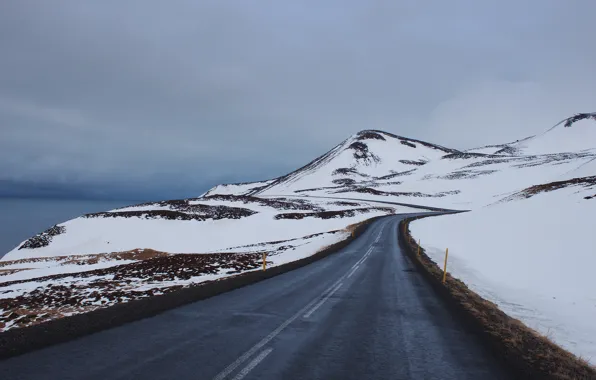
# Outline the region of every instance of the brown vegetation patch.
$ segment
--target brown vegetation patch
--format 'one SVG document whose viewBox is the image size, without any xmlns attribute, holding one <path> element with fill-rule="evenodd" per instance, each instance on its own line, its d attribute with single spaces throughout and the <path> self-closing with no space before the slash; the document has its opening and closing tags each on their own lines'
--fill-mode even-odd
<svg viewBox="0 0 596 380">
<path fill-rule="evenodd" d="M 48 310 L 60 311 L 66 308 L 78 312 L 82 312 L 109 305 L 169 292 L 179 289 L 184 285 L 175 283 L 208 274 L 217 274 L 224 270 L 227 275 L 259 268 L 262 263 L 261 253 L 215 253 L 213 254 L 181 254 L 162 256 L 134 263 L 80 273 L 56 275 L 43 277 L 32 280 L 16 281 L 0 284 L 0 292 L 6 292 L 6 286 L 25 282 L 40 283 L 39 287 L 16 297 L 0 299 L 0 324 L 15 323 L 19 326 L 31 325 L 55 318 Z M 172 281 L 174 285 L 158 285 Z"/>
<path fill-rule="evenodd" d="M 501 358 L 523 378 L 547 380 L 596 379 L 596 369 L 592 367 L 584 360 L 556 345 L 552 341 L 526 326 L 520 321 L 509 316 L 498 308 L 494 303 L 484 299 L 468 288 L 466 284 L 447 273 L 446 283 L 442 285 L 443 272 L 421 248 L 419 257 L 417 253 L 419 248 L 409 232 L 409 220 L 401 222 L 399 233 L 401 237 L 400 242 L 403 246 L 405 251 L 415 264 L 422 269 L 423 273 L 431 282 L 441 295 L 446 298 L 467 321 L 469 326 L 475 329 L 491 347 L 497 356 Z"/>
<path fill-rule="evenodd" d="M 31 268 L 19 268 L 17 269 L 0 269 L 0 276 L 3 276 L 12 274 L 17 273 L 23 271 L 29 270 Z"/>
</svg>

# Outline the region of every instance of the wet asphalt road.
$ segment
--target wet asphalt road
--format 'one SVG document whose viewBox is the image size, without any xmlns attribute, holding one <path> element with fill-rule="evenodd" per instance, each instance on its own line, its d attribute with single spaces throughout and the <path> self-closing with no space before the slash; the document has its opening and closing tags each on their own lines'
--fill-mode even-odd
<svg viewBox="0 0 596 380">
<path fill-rule="evenodd" d="M 469 332 L 449 312 L 409 261 L 400 251 L 397 241 L 397 226 L 403 215 L 377 220 L 353 243 L 339 252 L 307 266 L 270 279 L 146 319 L 0 362 L 0 379 L 319 379 L 479 379 L 486 380 L 511 378 Z"/>
</svg>

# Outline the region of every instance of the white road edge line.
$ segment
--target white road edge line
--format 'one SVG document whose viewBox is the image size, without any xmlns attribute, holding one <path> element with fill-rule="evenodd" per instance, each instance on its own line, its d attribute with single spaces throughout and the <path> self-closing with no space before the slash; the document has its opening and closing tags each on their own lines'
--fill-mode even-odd
<svg viewBox="0 0 596 380">
<path fill-rule="evenodd" d="M 343 284 L 344 283 L 339 283 L 337 286 L 322 299 L 310 310 L 306 313 L 305 313 L 303 317 L 306 318 L 310 317 L 313 313 L 329 299 Z"/>
<path fill-rule="evenodd" d="M 247 360 L 257 351 L 263 347 L 295 320 L 303 313 L 312 308 L 308 313 L 304 314 L 304 317 L 307 318 L 328 298 L 344 284 L 340 282 L 349 274 L 347 272 L 322 293 L 303 308 L 279 326 L 267 336 L 260 341 L 242 355 L 213 378 L 213 380 L 223 380 L 239 366 Z M 352 270 L 361 264 L 373 250 L 372 245 L 367 252 L 351 269 Z M 314 308 L 313 306 L 317 301 L 321 304 Z M 320 297 L 324 297 L 325 298 L 319 302 Z"/>
<path fill-rule="evenodd" d="M 252 370 L 271 353 L 274 350 L 271 348 L 269 348 L 263 351 L 256 357 L 233 378 L 233 380 L 241 380 Z"/>
<path fill-rule="evenodd" d="M 350 278 L 359 267 L 360 266 L 356 266 L 356 267 L 352 269 L 352 270 L 347 276 L 347 278 Z"/>
</svg>

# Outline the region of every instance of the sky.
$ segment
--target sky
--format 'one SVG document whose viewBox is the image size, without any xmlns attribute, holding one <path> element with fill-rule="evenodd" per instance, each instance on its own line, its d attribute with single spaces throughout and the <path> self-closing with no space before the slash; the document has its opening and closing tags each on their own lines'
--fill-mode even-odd
<svg viewBox="0 0 596 380">
<path fill-rule="evenodd" d="M 406 1 L 307 0 L 296 2 L 269 0 L 196 0 L 160 1 L 146 0 L 62 1 L 8 0 L 0 2 L 0 195 L 149 199 L 197 196 L 215 184 L 275 178 L 305 164 L 361 129 L 378 129 L 459 149 L 511 141 L 539 133 L 574 113 L 596 111 L 596 51 L 594 47 L 596 3 L 592 0 Z"/>
</svg>

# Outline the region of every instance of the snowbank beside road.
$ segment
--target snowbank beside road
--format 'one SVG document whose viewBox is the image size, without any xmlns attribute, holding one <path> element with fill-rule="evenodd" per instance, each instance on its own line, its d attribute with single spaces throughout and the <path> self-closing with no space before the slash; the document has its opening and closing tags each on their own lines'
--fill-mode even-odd
<svg viewBox="0 0 596 380">
<path fill-rule="evenodd" d="M 422 219 L 412 222 L 410 226 L 413 238 L 421 240 L 421 245 L 434 261 L 442 265 L 446 248 L 449 248 L 448 271 L 455 277 L 460 279 L 481 296 L 497 304 L 501 310 L 550 338 L 566 349 L 595 363 L 596 359 L 596 287 L 593 271 L 596 266 L 596 253 L 589 247 L 596 247 L 596 236 L 592 219 L 596 211 L 596 202 L 578 197 L 575 188 L 566 188 L 555 192 L 540 194 L 528 199 L 497 204 L 467 213 Z"/>
</svg>

